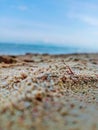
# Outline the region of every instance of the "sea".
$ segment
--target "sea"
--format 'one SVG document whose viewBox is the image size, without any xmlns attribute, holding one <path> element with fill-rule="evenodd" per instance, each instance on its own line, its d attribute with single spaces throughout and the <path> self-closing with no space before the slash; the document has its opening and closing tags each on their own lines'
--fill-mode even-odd
<svg viewBox="0 0 98 130">
<path fill-rule="evenodd" d="M 0 43 L 0 55 L 22 55 L 27 53 L 31 53 L 46 54 L 66 54 L 81 53 L 97 53 L 97 50 L 93 49 L 86 48 L 77 46 L 72 46 L 68 45 L 68 44 L 63 46 L 50 44 L 37 43 L 36 45 L 36 43 L 30 44 L 29 43 L 27 44 L 11 43 Z"/>
</svg>

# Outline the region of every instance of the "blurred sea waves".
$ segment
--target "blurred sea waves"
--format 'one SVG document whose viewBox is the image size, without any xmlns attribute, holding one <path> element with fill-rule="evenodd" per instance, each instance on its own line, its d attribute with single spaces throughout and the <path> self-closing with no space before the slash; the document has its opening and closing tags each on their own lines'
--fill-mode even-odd
<svg viewBox="0 0 98 130">
<path fill-rule="evenodd" d="M 0 54 L 5 54 L 5 55 L 7 54 L 12 55 L 16 55 L 28 53 L 37 53 L 42 54 L 46 53 L 51 54 L 65 54 L 80 53 L 90 53 L 95 52 L 95 53 L 98 51 L 90 48 L 85 48 L 77 46 L 72 46 L 66 45 L 62 46 L 58 45 L 44 44 L 38 43 L 40 44 L 23 44 L 7 43 L 0 43 Z"/>
</svg>

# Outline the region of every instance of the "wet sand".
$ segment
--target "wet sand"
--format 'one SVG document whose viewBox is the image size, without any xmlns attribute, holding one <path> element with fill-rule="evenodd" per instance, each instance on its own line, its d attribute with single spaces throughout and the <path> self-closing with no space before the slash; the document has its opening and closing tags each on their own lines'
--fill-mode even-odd
<svg viewBox="0 0 98 130">
<path fill-rule="evenodd" d="M 83 54 L 61 55 L 50 55 L 46 54 L 42 55 L 36 54 L 28 54 L 21 56 L 0 56 L 0 130 L 47 130 L 98 130 L 98 54 Z"/>
</svg>

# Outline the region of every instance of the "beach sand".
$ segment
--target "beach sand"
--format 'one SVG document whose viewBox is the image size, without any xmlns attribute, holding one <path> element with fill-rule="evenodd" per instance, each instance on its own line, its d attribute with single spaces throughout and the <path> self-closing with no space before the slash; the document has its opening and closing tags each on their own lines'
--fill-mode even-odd
<svg viewBox="0 0 98 130">
<path fill-rule="evenodd" d="M 16 56 L 0 56 L 0 130 L 98 130 L 98 54 L 83 54 L 61 55 L 50 55 L 46 54 L 42 55 L 38 54 L 29 54 L 24 55 Z"/>
</svg>

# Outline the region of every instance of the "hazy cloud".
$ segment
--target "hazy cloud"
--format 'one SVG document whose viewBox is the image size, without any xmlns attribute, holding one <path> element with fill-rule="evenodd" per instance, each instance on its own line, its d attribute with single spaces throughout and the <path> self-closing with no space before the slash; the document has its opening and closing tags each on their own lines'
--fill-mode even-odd
<svg viewBox="0 0 98 130">
<path fill-rule="evenodd" d="M 83 14 L 74 13 L 70 13 L 69 12 L 68 17 L 75 20 L 80 20 L 80 21 L 92 26 L 98 26 L 98 17 L 95 17 Z"/>
<path fill-rule="evenodd" d="M 19 10 L 24 11 L 28 10 L 28 7 L 24 5 L 21 5 L 17 7 Z"/>
<path fill-rule="evenodd" d="M 16 5 L 11 5 L 11 8 L 14 9 L 22 11 L 27 11 L 28 9 L 29 8 L 25 5 L 20 5 L 14 6 Z"/>
</svg>

